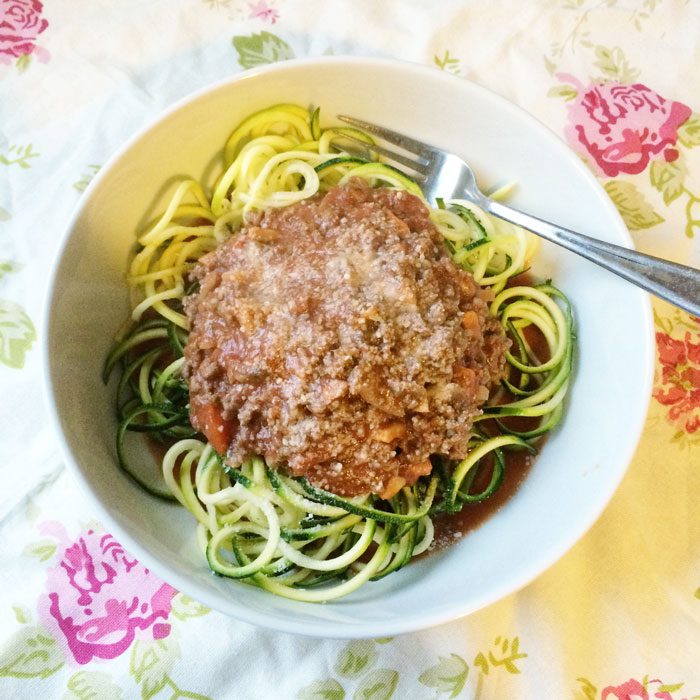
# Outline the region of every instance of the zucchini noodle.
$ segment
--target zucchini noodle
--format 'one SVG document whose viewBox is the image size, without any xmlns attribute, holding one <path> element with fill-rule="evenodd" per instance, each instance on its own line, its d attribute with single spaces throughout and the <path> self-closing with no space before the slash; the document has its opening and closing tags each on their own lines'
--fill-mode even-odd
<svg viewBox="0 0 700 700">
<path fill-rule="evenodd" d="M 182 376 L 188 322 L 181 305 L 188 290 L 188 272 L 195 261 L 235 234 L 250 212 L 294 204 L 360 176 L 372 186 L 400 188 L 426 200 L 417 184 L 395 167 L 373 159 L 343 150 L 344 134 L 373 145 L 372 137 L 349 127 L 320 128 L 320 112 L 284 104 L 259 111 L 240 123 L 225 145 L 223 169 L 209 196 L 198 182 L 189 178 L 178 185 L 164 211 L 137 237 L 138 247 L 127 272 L 132 307 L 130 328 L 119 337 L 105 361 L 103 378 L 106 383 L 116 366 L 121 370 L 116 390 L 117 433 L 116 450 L 120 467 L 154 496 L 179 502 L 196 520 L 197 541 L 212 571 L 298 601 L 325 602 L 349 594 L 368 581 L 377 580 L 397 570 L 430 547 L 434 537 L 433 517 L 440 513 L 453 513 L 491 496 L 502 483 L 508 450 L 536 451 L 534 443 L 561 420 L 571 375 L 575 337 L 571 309 L 566 297 L 550 283 L 534 286 L 508 282 L 528 268 L 539 240 L 523 230 L 493 217 L 467 200 L 439 201 L 429 214 L 456 264 L 472 274 L 478 284 L 493 291 L 491 314 L 499 319 L 513 344 L 506 354 L 508 375 L 475 422 L 466 459 L 455 463 L 435 456 L 433 473 L 385 501 L 374 495 L 346 499 L 269 468 L 259 457 L 231 466 L 189 425 L 189 390 Z M 127 442 L 142 431 L 163 445 L 162 475 L 151 475 L 131 457 Z M 490 469 L 487 487 L 474 492 L 480 469 Z M 549 352 L 540 357 L 532 339 L 533 329 L 543 340 Z M 527 418 L 526 425 L 513 423 L 512 417 Z"/>
</svg>

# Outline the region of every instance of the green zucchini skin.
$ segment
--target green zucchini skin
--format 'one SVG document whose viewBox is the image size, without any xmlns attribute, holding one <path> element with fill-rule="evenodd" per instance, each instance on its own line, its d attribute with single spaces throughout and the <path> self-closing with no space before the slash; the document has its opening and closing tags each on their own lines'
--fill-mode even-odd
<svg viewBox="0 0 700 700">
<path fill-rule="evenodd" d="M 509 280 L 524 271 L 529 245 L 521 232 L 497 223 L 468 201 L 440 201 L 430 215 L 455 263 L 472 274 L 479 284 L 494 290 L 491 312 L 513 342 L 505 355 L 508 373 L 475 422 L 466 459 L 454 462 L 434 456 L 434 472 L 387 500 L 371 495 L 347 499 L 268 467 L 260 457 L 254 456 L 240 464 L 230 464 L 189 425 L 189 391 L 182 374 L 187 334 L 179 298 L 168 302 L 173 313 L 138 319 L 114 344 L 105 361 L 101 378 L 106 384 L 117 371 L 115 412 L 118 422 L 115 444 L 118 466 L 145 491 L 157 498 L 180 502 L 197 520 L 197 538 L 212 574 L 243 582 L 294 600 L 313 603 L 335 600 L 401 569 L 432 545 L 435 515 L 455 513 L 492 497 L 503 483 L 509 451 L 522 450 L 535 454 L 539 440 L 562 421 L 574 366 L 576 341 L 573 311 L 566 296 L 551 284 L 509 286 Z M 170 207 L 173 225 L 187 226 L 189 221 L 210 222 L 212 235 L 221 236 L 221 220 L 231 220 L 226 208 L 240 156 L 259 136 L 268 148 L 289 149 L 308 166 L 300 183 L 317 176 L 320 192 L 359 176 L 373 186 L 389 186 L 424 198 L 416 181 L 392 165 L 344 151 L 342 136 L 349 135 L 373 145 L 372 137 L 349 127 L 322 128 L 320 111 L 282 104 L 254 113 L 234 131 L 225 146 L 226 168 L 209 202 L 197 183 L 181 186 Z M 165 451 L 159 475 L 131 455 L 128 443 L 141 433 L 161 445 Z M 527 336 L 533 328 L 546 340 L 547 356 L 539 357 Z M 161 235 L 169 224 L 164 214 L 140 240 Z M 486 486 L 479 491 L 474 486 L 481 470 L 489 470 Z M 512 417 L 530 419 L 527 429 L 513 427 Z M 196 204 L 184 204 L 185 192 L 194 191 Z"/>
</svg>

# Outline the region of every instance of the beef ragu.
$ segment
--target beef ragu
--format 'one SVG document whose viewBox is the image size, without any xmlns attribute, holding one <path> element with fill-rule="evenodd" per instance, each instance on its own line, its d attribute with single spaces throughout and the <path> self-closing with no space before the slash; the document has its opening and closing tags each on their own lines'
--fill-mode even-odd
<svg viewBox="0 0 700 700">
<path fill-rule="evenodd" d="M 191 330 L 185 352 L 192 424 L 233 464 L 260 453 L 268 463 L 334 493 L 350 496 L 371 492 L 389 497 L 431 471 L 430 454 L 463 459 L 473 419 L 503 374 L 506 339 L 499 322 L 488 315 L 490 295 L 452 261 L 424 203 L 404 190 L 372 189 L 358 181 L 295 205 L 258 214 L 234 238 L 200 259 L 191 276 L 200 282 L 199 291 L 184 300 Z"/>
</svg>

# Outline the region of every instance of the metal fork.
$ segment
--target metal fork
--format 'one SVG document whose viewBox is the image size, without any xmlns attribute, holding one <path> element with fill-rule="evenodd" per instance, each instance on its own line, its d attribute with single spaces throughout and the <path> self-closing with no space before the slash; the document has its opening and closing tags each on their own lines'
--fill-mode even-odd
<svg viewBox="0 0 700 700">
<path fill-rule="evenodd" d="M 696 316 L 700 316 L 700 271 L 695 269 L 599 240 L 560 226 L 497 202 L 484 195 L 478 187 L 472 169 L 457 155 L 435 148 L 398 132 L 346 115 L 338 115 L 338 119 L 404 149 L 405 154 L 378 144 L 371 145 L 350 135 L 343 137 L 393 161 L 404 168 L 410 170 L 407 174 L 417 181 L 429 202 L 435 206 L 439 197 L 444 199 L 465 198 L 495 216 L 522 227 L 595 263 L 642 288 Z"/>
</svg>

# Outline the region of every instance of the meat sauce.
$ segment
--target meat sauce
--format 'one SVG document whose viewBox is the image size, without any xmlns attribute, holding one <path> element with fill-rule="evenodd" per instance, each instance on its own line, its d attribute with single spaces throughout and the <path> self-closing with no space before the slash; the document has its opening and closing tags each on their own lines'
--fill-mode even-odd
<svg viewBox="0 0 700 700">
<path fill-rule="evenodd" d="M 192 425 L 234 464 L 258 453 L 271 465 L 335 493 L 350 496 L 374 491 L 386 499 L 431 470 L 430 454 L 463 459 L 473 420 L 503 374 L 507 341 L 499 323 L 489 315 L 490 291 L 481 289 L 469 274 L 454 265 L 424 203 L 407 192 L 369 187 L 358 181 L 300 203 L 258 215 L 230 240 L 200 259 L 191 276 L 199 282 L 199 291 L 184 300 L 191 330 L 185 352 L 185 375 L 189 384 Z"/>
</svg>

